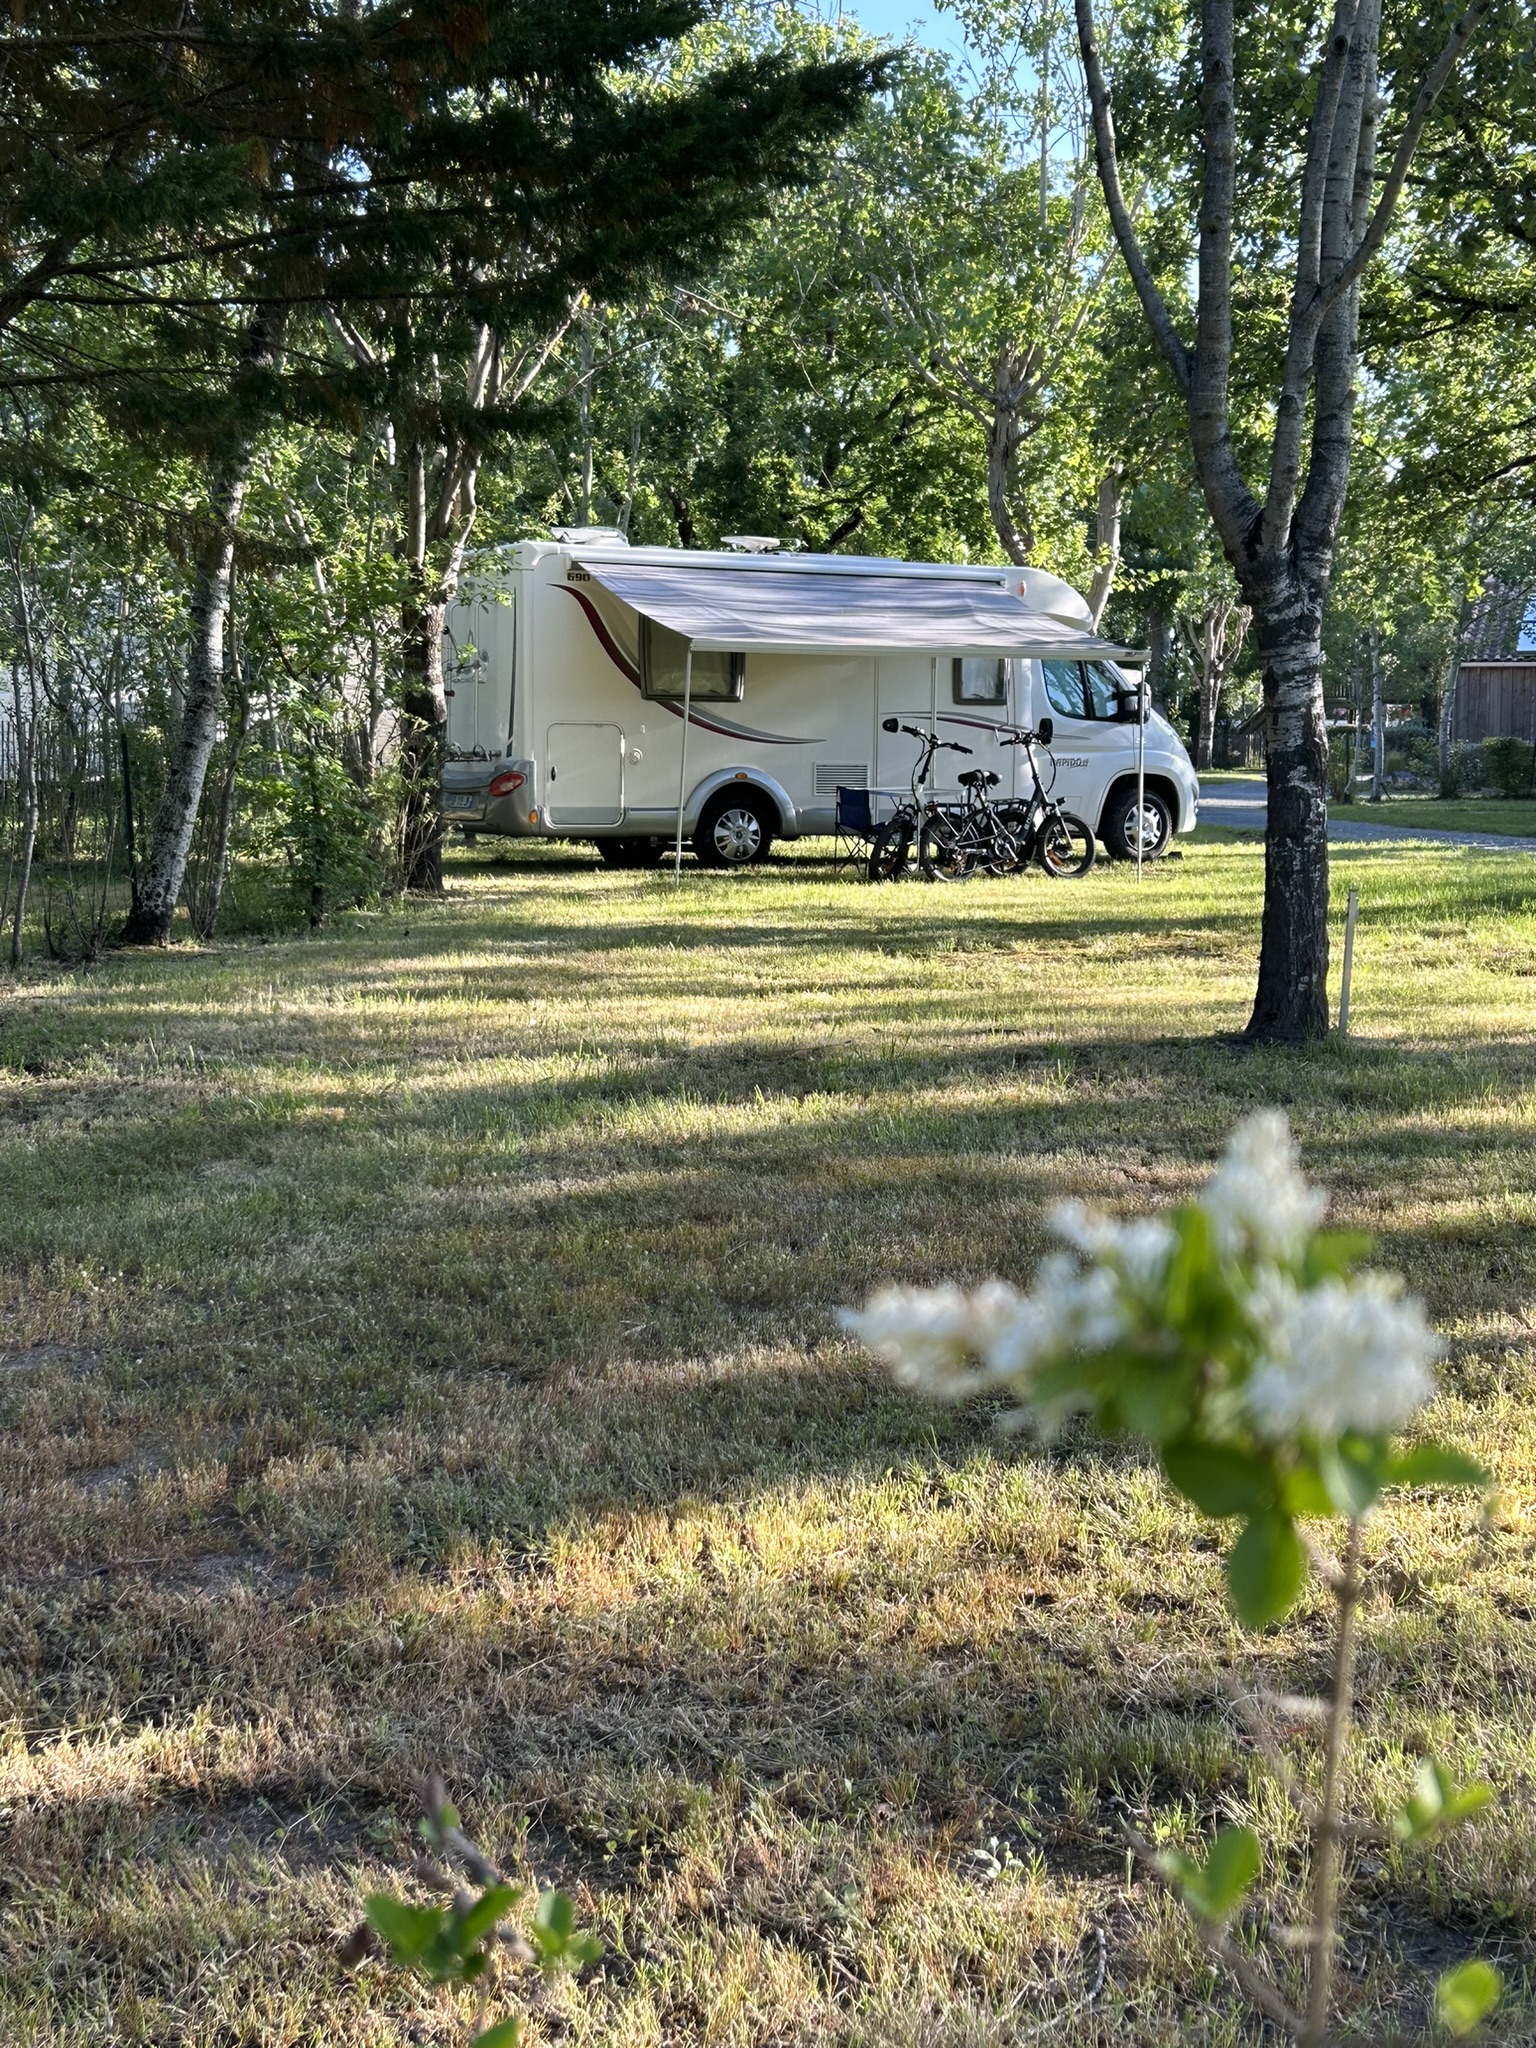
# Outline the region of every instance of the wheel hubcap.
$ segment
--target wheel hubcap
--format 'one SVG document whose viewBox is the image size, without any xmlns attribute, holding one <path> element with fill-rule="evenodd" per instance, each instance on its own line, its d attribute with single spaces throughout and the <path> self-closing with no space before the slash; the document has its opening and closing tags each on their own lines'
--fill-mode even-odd
<svg viewBox="0 0 1536 2048">
<path fill-rule="evenodd" d="M 714 825 L 712 835 L 715 848 L 721 857 L 730 862 L 746 862 L 755 858 L 762 845 L 762 826 L 754 811 L 743 806 L 733 806 L 722 813 Z"/>
<path fill-rule="evenodd" d="M 1156 848 L 1162 836 L 1162 821 L 1160 813 L 1153 806 L 1143 806 L 1138 809 L 1133 809 L 1128 818 L 1126 832 L 1127 842 L 1133 852 L 1139 845 L 1143 853 L 1149 852 Z"/>
</svg>

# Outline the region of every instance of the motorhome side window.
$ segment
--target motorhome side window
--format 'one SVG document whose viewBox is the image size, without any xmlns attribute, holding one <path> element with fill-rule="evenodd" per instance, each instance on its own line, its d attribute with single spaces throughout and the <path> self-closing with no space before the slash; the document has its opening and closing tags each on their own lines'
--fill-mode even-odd
<svg viewBox="0 0 1536 2048">
<path fill-rule="evenodd" d="M 1118 670 L 1108 663 L 1090 662 L 1085 664 L 1091 716 L 1099 720 L 1114 721 L 1119 715 L 1122 692 L 1126 686 Z"/>
<path fill-rule="evenodd" d="M 643 696 L 654 699 L 681 699 L 685 692 L 685 668 L 688 644 L 682 636 L 642 616 L 639 628 Z M 741 701 L 744 692 L 745 654 L 696 650 L 692 655 L 691 697 L 698 700 Z"/>
<path fill-rule="evenodd" d="M 1082 719 L 1090 715 L 1087 707 L 1082 666 L 1078 662 L 1045 660 L 1042 664 L 1047 697 L 1054 711 L 1063 716 Z"/>
<path fill-rule="evenodd" d="M 955 704 L 1004 704 L 1007 700 L 1007 670 L 1005 660 L 991 657 L 955 657 L 952 664 L 952 693 Z"/>
</svg>

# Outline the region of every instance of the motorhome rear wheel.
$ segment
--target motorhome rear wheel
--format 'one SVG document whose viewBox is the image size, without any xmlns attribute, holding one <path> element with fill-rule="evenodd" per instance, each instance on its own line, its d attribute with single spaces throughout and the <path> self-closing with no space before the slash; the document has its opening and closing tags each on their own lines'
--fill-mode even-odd
<svg viewBox="0 0 1536 2048">
<path fill-rule="evenodd" d="M 752 792 L 730 790 L 719 793 L 705 805 L 692 845 L 702 866 L 720 868 L 745 867 L 765 860 L 773 839 L 768 803 L 764 798 Z"/>
</svg>

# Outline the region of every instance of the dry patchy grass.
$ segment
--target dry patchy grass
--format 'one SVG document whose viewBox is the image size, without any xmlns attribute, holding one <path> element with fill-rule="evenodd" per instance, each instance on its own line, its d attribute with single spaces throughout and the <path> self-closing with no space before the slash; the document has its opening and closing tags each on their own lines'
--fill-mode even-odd
<svg viewBox="0 0 1536 2048">
<path fill-rule="evenodd" d="M 1121 1815 L 1167 1840 L 1254 1815 L 1272 1842 L 1261 1912 L 1284 1919 L 1302 1876 L 1299 1841 L 1212 1683 L 1217 1661 L 1293 1691 L 1320 1681 L 1323 1606 L 1256 1640 L 1224 1613 L 1214 1531 L 1178 1508 L 1133 1451 L 1072 1438 L 1042 1456 L 900 1397 L 838 1337 L 833 1311 L 881 1278 L 1028 1274 L 1048 1202 L 1070 1192 L 1135 1211 L 1190 1191 L 1246 1106 L 1285 1104 L 1314 1170 L 1425 1292 L 1453 1347 L 1436 1426 L 1497 1466 L 1506 1495 L 1490 1527 L 1452 1501 L 1401 1499 L 1374 1525 L 1354 1796 L 1381 1811 L 1428 1743 L 1499 1785 L 1499 1809 L 1429 1858 L 1369 1857 L 1355 1871 L 1342 1994 L 1358 2027 L 1419 2020 L 1435 1970 L 1477 1948 L 1498 1954 L 1515 1987 L 1504 2039 L 1529 2041 L 1536 1888 L 1535 1529 L 1536 928 L 1529 863 L 1515 856 L 1361 846 L 1335 854 L 1335 888 L 1362 891 L 1354 1041 L 1292 1055 L 1234 1050 L 1253 971 L 1260 865 L 1251 848 L 1206 842 L 1148 877 L 869 892 L 796 856 L 754 877 L 688 881 L 599 873 L 574 853 L 456 865 L 450 901 L 284 943 L 124 959 L 7 988 L 0 1013 L 5 1342 L 0 1357 L 0 2039 L 19 2048 L 274 2048 L 449 2041 L 445 2016 L 376 1965 L 346 1979 L 332 1952 L 362 1893 L 404 1869 L 412 1771 L 441 1764 L 477 1833 L 513 1867 L 570 1888 L 609 1946 L 600 1966 L 537 2001 L 530 2039 L 611 2048 L 672 2044 L 1253 2043 L 1260 2038 L 1169 1902 L 1125 1867 Z"/>
</svg>

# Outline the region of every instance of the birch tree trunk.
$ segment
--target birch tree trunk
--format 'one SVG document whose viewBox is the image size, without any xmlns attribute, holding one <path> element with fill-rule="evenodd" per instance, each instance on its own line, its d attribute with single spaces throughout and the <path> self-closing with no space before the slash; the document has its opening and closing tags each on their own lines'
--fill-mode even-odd
<svg viewBox="0 0 1536 2048">
<path fill-rule="evenodd" d="M 1120 566 L 1123 489 L 1123 479 L 1118 471 L 1110 470 L 1102 479 L 1098 491 L 1096 521 L 1096 562 L 1088 597 L 1094 630 L 1098 630 Z"/>
<path fill-rule="evenodd" d="M 1351 464 L 1361 277 L 1385 240 L 1421 135 L 1441 91 L 1492 0 L 1472 0 L 1420 85 L 1377 193 L 1378 59 L 1381 0 L 1333 0 L 1311 82 L 1309 123 L 1299 185 L 1286 347 L 1263 497 L 1245 480 L 1234 448 L 1229 401 L 1235 346 L 1234 288 L 1237 146 L 1234 0 L 1200 0 L 1200 177 L 1195 337 L 1192 346 L 1182 336 L 1140 245 L 1122 184 L 1111 97 L 1098 46 L 1091 0 L 1074 0 L 1101 182 L 1114 232 L 1149 327 L 1184 396 L 1196 473 L 1225 553 L 1250 610 L 1263 665 L 1268 797 L 1263 921 L 1257 989 L 1246 1035 L 1255 1042 L 1301 1042 L 1326 1036 L 1328 951 L 1327 736 L 1322 687 L 1322 627 Z"/>
<path fill-rule="evenodd" d="M 239 401 L 254 383 L 271 375 L 280 354 L 287 315 L 284 305 L 257 308 L 233 378 L 231 398 L 242 425 L 216 461 L 208 504 L 212 529 L 196 567 L 190 610 L 190 640 L 182 714 L 134 905 L 119 935 L 122 943 L 163 945 L 169 942 L 217 731 L 224 676 L 224 651 L 236 538 L 257 443 L 256 433 Z"/>
</svg>

